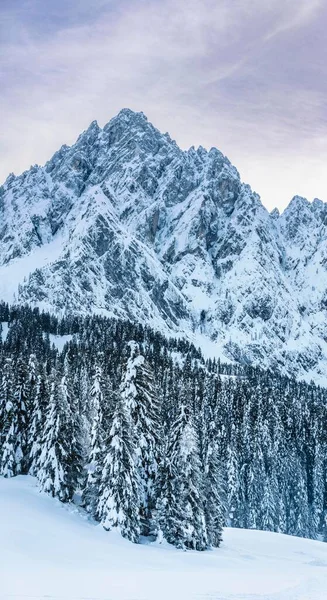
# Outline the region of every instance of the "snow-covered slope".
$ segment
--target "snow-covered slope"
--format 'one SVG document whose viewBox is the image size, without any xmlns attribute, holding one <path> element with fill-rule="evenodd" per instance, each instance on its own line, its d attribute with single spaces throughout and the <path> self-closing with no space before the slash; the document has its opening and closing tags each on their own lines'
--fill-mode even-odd
<svg viewBox="0 0 327 600">
<path fill-rule="evenodd" d="M 311 204 L 303 198 L 295 197 L 282 215 L 275 211 L 269 214 L 251 188 L 241 182 L 238 172 L 221 152 L 213 148 L 209 152 L 202 148 L 182 151 L 167 134 L 162 134 L 149 123 L 143 114 L 124 109 L 102 129 L 94 121 L 72 147 L 63 146 L 44 167 L 35 166 L 18 177 L 10 175 L 0 191 L 0 298 L 13 302 L 29 302 L 51 310 L 86 312 L 95 311 L 141 321 L 167 332 L 187 335 L 204 348 L 228 358 L 279 368 L 284 372 L 327 383 L 327 205 L 317 199 Z"/>
<path fill-rule="evenodd" d="M 31 598 L 38 600 L 45 598 L 77 600 L 205 600 L 325 600 L 327 585 L 327 547 L 324 543 L 267 532 L 225 529 L 222 548 L 202 553 L 180 551 L 166 545 L 134 545 L 115 534 L 106 532 L 86 519 L 75 509 L 37 492 L 34 478 L 20 476 L 9 480 L 0 478 L 0 530 L 1 534 L 0 555 L 0 596 L 2 600 Z"/>
</svg>

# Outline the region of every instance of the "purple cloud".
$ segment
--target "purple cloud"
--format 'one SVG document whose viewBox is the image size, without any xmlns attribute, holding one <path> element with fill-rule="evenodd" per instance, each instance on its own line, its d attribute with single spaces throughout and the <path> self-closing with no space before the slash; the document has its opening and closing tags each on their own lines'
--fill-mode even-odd
<svg viewBox="0 0 327 600">
<path fill-rule="evenodd" d="M 72 143 L 80 131 L 96 118 L 102 125 L 124 106 L 144 111 L 157 127 L 170 133 L 183 148 L 193 145 L 217 146 L 235 163 L 243 178 L 253 186 L 268 207 L 283 207 L 295 193 L 325 199 L 327 179 L 324 166 L 327 158 L 325 97 L 327 84 L 325 63 L 327 12 L 324 2 L 300 0 L 272 0 L 268 3 L 257 0 L 152 0 L 111 2 L 100 0 L 91 4 L 85 0 L 67 3 L 62 0 L 50 5 L 39 0 L 3 0 L 1 7 L 1 112 L 3 119 L 0 142 L 1 162 L 0 180 L 11 171 L 19 172 L 34 162 L 44 162 L 63 143 Z"/>
</svg>

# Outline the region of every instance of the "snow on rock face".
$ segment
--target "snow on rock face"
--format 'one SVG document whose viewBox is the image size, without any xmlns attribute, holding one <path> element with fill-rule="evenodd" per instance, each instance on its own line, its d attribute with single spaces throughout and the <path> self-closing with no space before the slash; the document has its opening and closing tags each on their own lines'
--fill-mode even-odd
<svg viewBox="0 0 327 600">
<path fill-rule="evenodd" d="M 0 296 L 8 301 L 29 302 L 51 310 L 62 310 L 85 313 L 95 311 L 143 322 L 168 333 L 183 334 L 201 343 L 204 350 L 210 346 L 212 352 L 229 358 L 277 368 L 287 373 L 327 383 L 327 205 L 317 199 L 311 204 L 306 199 L 296 196 L 281 216 L 276 210 L 269 214 L 251 188 L 241 182 L 237 171 L 223 154 L 213 147 L 209 152 L 201 148 L 182 151 L 168 134 L 163 135 L 148 122 L 144 114 L 124 109 L 102 129 L 94 121 L 72 147 L 63 146 L 44 167 L 35 166 L 18 177 L 11 175 L 0 189 Z"/>
</svg>

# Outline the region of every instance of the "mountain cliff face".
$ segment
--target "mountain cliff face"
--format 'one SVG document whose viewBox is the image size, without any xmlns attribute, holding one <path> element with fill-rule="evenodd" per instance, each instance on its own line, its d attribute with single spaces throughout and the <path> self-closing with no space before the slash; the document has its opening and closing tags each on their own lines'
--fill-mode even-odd
<svg viewBox="0 0 327 600">
<path fill-rule="evenodd" d="M 98 312 L 148 323 L 164 332 L 188 336 L 210 353 L 232 359 L 280 369 L 284 372 L 327 383 L 327 205 L 316 199 L 311 205 L 305 198 L 295 197 L 281 216 L 276 210 L 269 214 L 251 188 L 241 182 L 237 170 L 221 152 L 214 148 L 209 151 L 201 148 L 182 151 L 168 134 L 163 135 L 148 122 L 144 114 L 124 109 L 102 129 L 94 121 L 72 147 L 63 146 L 44 167 L 35 166 L 18 177 L 10 175 L 0 190 L 0 298 L 10 302 L 29 303 L 55 311 Z"/>
</svg>

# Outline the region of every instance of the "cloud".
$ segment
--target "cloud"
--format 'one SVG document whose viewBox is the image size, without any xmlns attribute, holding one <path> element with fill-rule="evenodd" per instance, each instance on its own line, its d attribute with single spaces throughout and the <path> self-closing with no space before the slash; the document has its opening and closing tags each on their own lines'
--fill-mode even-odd
<svg viewBox="0 0 327 600">
<path fill-rule="evenodd" d="M 60 0 L 50 5 L 40 0 L 18 0 L 14 3 L 4 0 L 2 11 L 5 35 L 0 35 L 2 41 L 0 71 L 2 79 L 1 110 L 3 117 L 0 146 L 2 156 L 0 179 L 4 179 L 9 171 L 20 171 L 35 162 L 43 162 L 63 143 L 72 143 L 80 131 L 96 117 L 102 125 L 123 106 L 144 111 L 157 127 L 171 133 L 183 147 L 193 144 L 216 145 L 232 159 L 241 172 L 262 195 L 266 203 L 284 204 L 287 199 L 279 185 L 277 193 L 275 169 L 280 169 L 288 192 L 287 176 L 280 163 L 280 156 L 291 157 L 295 161 L 304 160 L 320 147 L 321 160 L 325 160 L 324 149 L 315 141 L 325 136 L 324 100 L 326 93 L 326 68 L 323 61 L 326 17 L 319 1 L 289 0 L 178 0 L 144 0 L 98 1 L 91 4 L 83 0 L 68 3 Z M 292 183 L 295 194 L 302 174 L 295 169 Z"/>
<path fill-rule="evenodd" d="M 308 24 L 316 15 L 323 5 L 321 0 L 310 0 L 310 2 L 300 3 L 295 7 L 293 0 L 286 0 L 286 2 L 281 5 L 282 10 L 280 19 L 276 26 L 263 38 L 267 41 L 271 39 L 275 36 L 281 33 L 295 28 L 296 29 Z"/>
</svg>

